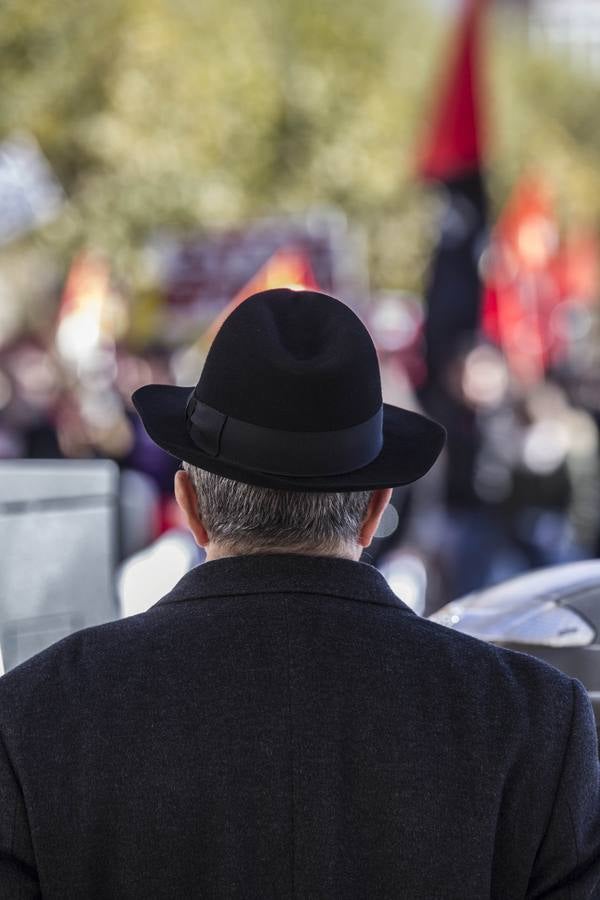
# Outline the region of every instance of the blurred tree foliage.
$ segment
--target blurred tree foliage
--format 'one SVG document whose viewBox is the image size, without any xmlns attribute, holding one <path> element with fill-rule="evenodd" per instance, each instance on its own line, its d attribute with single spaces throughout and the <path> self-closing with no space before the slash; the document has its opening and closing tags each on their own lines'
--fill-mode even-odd
<svg viewBox="0 0 600 900">
<path fill-rule="evenodd" d="M 415 147 L 431 100 L 436 73 L 446 51 L 445 22 L 429 17 L 417 0 L 344 0 L 153 0 L 28 0 L 5 0 L 0 9 L 0 138 L 20 130 L 35 134 L 67 192 L 69 202 L 58 221 L 0 253 L 0 259 L 35 247 L 62 265 L 83 245 L 106 251 L 120 272 L 135 279 L 139 248 L 154 229 L 199 230 L 225 226 L 262 215 L 301 211 L 312 205 L 336 205 L 368 229 L 373 284 L 382 287 L 420 288 L 435 221 L 435 193 L 415 183 L 412 170 Z M 556 185 L 567 215 L 596 224 L 600 215 L 600 119 L 594 113 L 600 99 L 600 84 L 568 72 L 562 61 L 533 55 L 524 42 L 522 28 L 497 17 L 491 27 L 493 126 L 492 190 L 498 205 L 523 169 L 542 166 Z"/>
</svg>

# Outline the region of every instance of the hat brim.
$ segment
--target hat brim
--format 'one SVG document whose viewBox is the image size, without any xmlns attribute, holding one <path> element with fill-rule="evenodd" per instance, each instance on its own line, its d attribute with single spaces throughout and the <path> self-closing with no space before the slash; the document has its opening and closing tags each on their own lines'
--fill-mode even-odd
<svg viewBox="0 0 600 900">
<path fill-rule="evenodd" d="M 193 443 L 186 429 L 186 406 L 192 388 L 151 384 L 138 389 L 132 396 L 134 405 L 148 434 L 157 445 L 176 458 L 218 475 L 252 485 L 284 490 L 337 492 L 370 490 L 413 483 L 427 473 L 438 457 L 445 443 L 445 429 L 438 423 L 420 414 L 384 403 L 383 428 L 383 449 L 370 464 L 351 472 L 336 475 L 299 477 L 278 475 L 246 469 L 205 453 Z"/>
</svg>

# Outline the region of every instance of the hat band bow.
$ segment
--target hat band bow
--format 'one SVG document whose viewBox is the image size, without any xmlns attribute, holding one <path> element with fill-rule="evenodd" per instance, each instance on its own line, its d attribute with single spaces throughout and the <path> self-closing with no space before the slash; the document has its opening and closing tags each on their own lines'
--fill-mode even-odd
<svg viewBox="0 0 600 900">
<path fill-rule="evenodd" d="M 254 471 L 277 475 L 302 477 L 340 475 L 357 470 L 371 463 L 381 452 L 383 445 L 383 406 L 368 420 L 343 429 L 319 432 L 290 431 L 263 427 L 228 416 L 200 401 L 193 390 L 188 399 L 186 410 L 187 429 L 192 442 L 207 455 Z"/>
</svg>

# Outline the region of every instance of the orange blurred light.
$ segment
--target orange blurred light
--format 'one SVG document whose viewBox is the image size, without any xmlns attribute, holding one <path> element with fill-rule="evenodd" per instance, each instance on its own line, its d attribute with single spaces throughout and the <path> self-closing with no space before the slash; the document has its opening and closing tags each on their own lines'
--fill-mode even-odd
<svg viewBox="0 0 600 900">
<path fill-rule="evenodd" d="M 201 342 L 205 346 L 210 346 L 216 334 L 227 317 L 246 299 L 256 293 L 274 288 L 287 288 L 295 291 L 304 290 L 320 290 L 317 282 L 307 253 L 300 249 L 292 247 L 284 247 L 277 251 L 242 288 L 216 318 L 208 330 L 204 334 Z"/>
</svg>

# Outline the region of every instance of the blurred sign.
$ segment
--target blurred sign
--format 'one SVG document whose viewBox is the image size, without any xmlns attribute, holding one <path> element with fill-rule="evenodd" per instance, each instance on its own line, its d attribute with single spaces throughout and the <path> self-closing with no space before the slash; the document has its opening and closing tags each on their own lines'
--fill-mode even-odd
<svg viewBox="0 0 600 900">
<path fill-rule="evenodd" d="M 329 231 L 324 229 L 313 234 L 293 223 L 263 223 L 241 230 L 208 236 L 196 242 L 190 241 L 179 246 L 166 277 L 168 298 L 173 305 L 201 303 L 221 308 L 232 300 L 268 261 L 281 249 L 292 246 L 305 255 L 319 284 L 327 291 L 333 288 L 333 273 L 332 250 Z"/>
<path fill-rule="evenodd" d="M 0 543 L 3 552 L 0 568 L 0 651 L 6 670 L 11 668 L 58 640 L 79 629 L 115 619 L 118 613 L 114 582 L 118 494 L 118 468 L 108 460 L 74 461 L 25 460 L 0 463 Z"/>
<path fill-rule="evenodd" d="M 366 244 L 363 231 L 348 225 L 345 215 L 331 210 L 319 210 L 302 216 L 266 219 L 235 230 L 210 234 L 185 241 L 170 241 L 162 234 L 148 245 L 146 263 L 162 294 L 169 300 L 169 316 L 163 325 L 162 338 L 173 343 L 189 340 L 191 326 L 198 337 L 260 272 L 262 276 L 275 260 L 278 270 L 282 262 L 286 272 L 277 276 L 287 283 L 318 284 L 321 290 L 340 296 L 352 306 L 360 306 L 368 295 Z M 290 255 L 295 256 L 290 267 Z"/>
<path fill-rule="evenodd" d="M 0 144 L 0 244 L 6 244 L 18 237 L 50 221 L 56 217 L 64 201 L 63 193 L 38 145 L 30 135 L 17 135 Z"/>
</svg>

